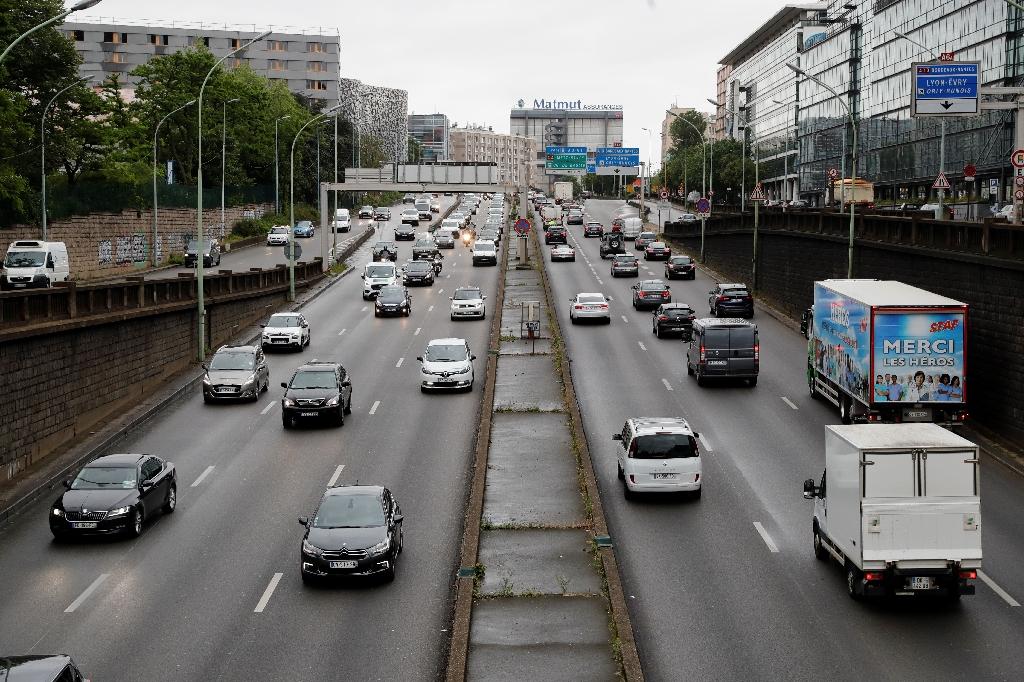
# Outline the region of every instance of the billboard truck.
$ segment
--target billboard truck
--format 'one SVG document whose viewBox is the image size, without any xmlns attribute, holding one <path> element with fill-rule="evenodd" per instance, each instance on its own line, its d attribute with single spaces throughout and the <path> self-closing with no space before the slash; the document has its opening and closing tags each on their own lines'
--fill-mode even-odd
<svg viewBox="0 0 1024 682">
<path fill-rule="evenodd" d="M 807 378 L 810 396 L 824 398 L 838 407 L 842 422 L 932 422 L 948 425 L 960 423 L 967 417 L 967 395 L 966 358 L 969 316 L 968 304 L 895 281 L 867 280 L 827 280 L 814 283 L 814 305 L 804 315 L 801 327 L 808 340 Z"/>
</svg>

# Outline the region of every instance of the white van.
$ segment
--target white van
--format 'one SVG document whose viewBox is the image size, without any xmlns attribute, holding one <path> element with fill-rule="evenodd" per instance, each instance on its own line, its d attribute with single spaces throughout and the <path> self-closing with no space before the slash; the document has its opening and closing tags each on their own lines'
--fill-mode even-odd
<svg viewBox="0 0 1024 682">
<path fill-rule="evenodd" d="M 429 221 L 432 219 L 432 213 L 430 203 L 430 197 L 421 197 L 416 199 L 414 205 L 419 214 L 420 220 Z"/>
<path fill-rule="evenodd" d="M 370 262 L 365 265 L 362 277 L 364 285 L 363 288 L 363 299 L 368 300 L 376 297 L 382 287 L 396 285 L 398 282 L 398 272 L 394 263 L 384 262 Z"/>
<path fill-rule="evenodd" d="M 629 240 L 635 240 L 643 230 L 644 223 L 639 217 L 628 217 L 623 219 L 623 223 L 622 234 L 624 239 Z"/>
<path fill-rule="evenodd" d="M 57 282 L 63 282 L 69 280 L 69 261 L 67 248 L 64 242 L 51 242 L 32 240 L 17 240 L 9 245 L 0 274 L 0 288 L 5 290 L 25 288 L 46 288 Z"/>
<path fill-rule="evenodd" d="M 351 230 L 351 218 L 349 209 L 345 208 L 339 208 L 336 211 L 333 223 L 333 228 L 335 232 L 347 232 Z"/>
</svg>

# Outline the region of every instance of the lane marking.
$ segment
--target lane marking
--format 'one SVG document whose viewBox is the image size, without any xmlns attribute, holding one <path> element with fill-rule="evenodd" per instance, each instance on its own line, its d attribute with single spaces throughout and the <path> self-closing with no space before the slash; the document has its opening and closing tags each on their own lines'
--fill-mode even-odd
<svg viewBox="0 0 1024 682">
<path fill-rule="evenodd" d="M 338 334 L 338 336 L 340 336 L 344 335 L 347 330 L 348 329 L 342 329 Z"/>
<path fill-rule="evenodd" d="M 603 285 L 603 280 L 599 279 L 601 278 L 596 278 L 596 280 L 599 284 Z"/>
<path fill-rule="evenodd" d="M 279 572 L 274 574 L 262 596 L 255 608 L 253 613 L 262 613 L 281 579 L 284 574 Z"/>
<path fill-rule="evenodd" d="M 428 312 L 432 312 L 434 309 L 434 305 L 430 305 L 428 308 Z"/>
<path fill-rule="evenodd" d="M 704 445 L 705 449 L 709 452 L 714 452 L 714 450 L 710 443 L 707 440 L 705 434 L 701 433 L 698 440 Z"/>
<path fill-rule="evenodd" d="M 380 400 L 376 400 L 372 405 L 369 411 L 369 415 L 374 415 L 380 404 Z"/>
<path fill-rule="evenodd" d="M 65 610 L 64 613 L 73 613 L 109 576 L 109 573 L 102 573 L 94 580 L 92 584 L 85 589 Z"/>
<path fill-rule="evenodd" d="M 669 391 L 673 391 L 674 390 L 668 380 L 664 378 L 662 378 L 662 382 L 667 390 Z"/>
<path fill-rule="evenodd" d="M 276 402 L 271 402 L 262 410 L 260 414 L 262 415 L 266 415 L 268 413 L 274 408 L 277 403 Z"/>
<path fill-rule="evenodd" d="M 444 289 L 442 288 L 438 290 L 439 295 L 440 294 L 443 293 Z"/>
<path fill-rule="evenodd" d="M 195 487 L 199 486 L 208 475 L 213 471 L 215 467 L 213 464 L 207 467 L 191 485 L 190 487 Z"/>
<path fill-rule="evenodd" d="M 421 330 L 421 328 L 416 328 L 416 329 L 414 332 L 414 336 L 416 336 L 420 334 Z"/>
<path fill-rule="evenodd" d="M 648 350 L 644 343 L 638 341 L 638 344 L 641 349 L 641 350 L 646 351 Z"/>
<path fill-rule="evenodd" d="M 799 410 L 798 406 L 794 404 L 791 400 L 784 396 L 780 396 L 781 400 L 787 404 L 788 406 L 794 410 Z"/>
<path fill-rule="evenodd" d="M 363 306 L 361 310 L 361 312 L 364 312 L 368 310 L 368 306 Z"/>
<path fill-rule="evenodd" d="M 621 316 L 621 317 L 624 322 L 628 324 L 629 322 L 628 318 L 624 315 Z"/>
<path fill-rule="evenodd" d="M 1016 600 L 998 585 L 986 574 L 979 569 L 976 574 L 998 595 L 1009 605 L 1012 607 L 1018 607 L 1021 605 Z"/>
<path fill-rule="evenodd" d="M 334 487 L 345 467 L 345 465 L 338 465 L 328 483 L 328 488 Z"/>
<path fill-rule="evenodd" d="M 768 533 L 760 522 L 753 522 L 754 527 L 760 535 L 770 551 L 771 552 L 776 554 L 780 551 Z"/>
<path fill-rule="evenodd" d="M 445 278 L 449 279 L 451 278 L 451 274 L 449 274 L 445 276 L 447 277 Z"/>
<path fill-rule="evenodd" d="M 402 365 L 404 361 L 404 357 L 399 359 L 395 366 L 396 368 L 400 368 Z"/>
</svg>

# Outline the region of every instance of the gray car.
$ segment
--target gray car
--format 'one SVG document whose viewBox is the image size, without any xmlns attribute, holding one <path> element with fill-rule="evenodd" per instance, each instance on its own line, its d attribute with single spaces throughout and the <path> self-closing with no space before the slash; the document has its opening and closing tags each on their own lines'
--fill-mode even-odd
<svg viewBox="0 0 1024 682">
<path fill-rule="evenodd" d="M 248 346 L 223 346 L 217 350 L 208 364 L 203 364 L 206 371 L 202 384 L 204 402 L 208 403 L 226 400 L 247 400 L 255 402 L 262 391 L 266 391 L 269 386 L 269 370 L 262 347 Z"/>
<path fill-rule="evenodd" d="M 625 276 L 638 276 L 639 272 L 639 262 L 637 256 L 630 254 L 616 254 L 612 260 L 610 273 L 612 277 Z"/>
</svg>

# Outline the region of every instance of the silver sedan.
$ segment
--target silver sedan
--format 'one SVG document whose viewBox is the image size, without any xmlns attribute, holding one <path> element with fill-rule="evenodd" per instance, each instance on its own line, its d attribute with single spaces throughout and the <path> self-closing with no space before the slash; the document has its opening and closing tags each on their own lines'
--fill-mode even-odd
<svg viewBox="0 0 1024 682">
<path fill-rule="evenodd" d="M 580 321 L 587 320 L 600 321 L 605 324 L 610 324 L 611 319 L 608 299 L 601 293 L 580 293 L 571 299 L 570 318 L 572 324 L 576 324 Z"/>
</svg>

